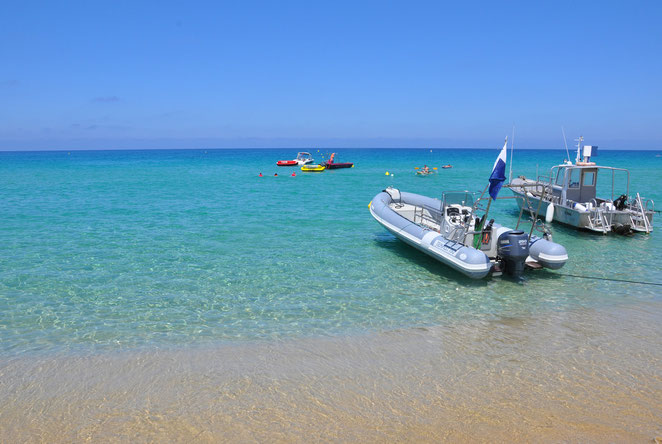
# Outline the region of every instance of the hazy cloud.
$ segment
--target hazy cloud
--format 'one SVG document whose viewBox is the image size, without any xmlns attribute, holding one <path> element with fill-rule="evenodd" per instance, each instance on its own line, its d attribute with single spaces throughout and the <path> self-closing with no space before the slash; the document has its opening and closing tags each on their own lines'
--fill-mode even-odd
<svg viewBox="0 0 662 444">
<path fill-rule="evenodd" d="M 108 103 L 119 102 L 120 98 L 116 96 L 100 96 L 102 97 L 97 97 L 93 99 L 92 98 L 92 102 L 99 103 Z"/>
<path fill-rule="evenodd" d="M 69 126 L 73 129 L 80 130 L 92 130 L 97 129 L 97 125 L 95 124 L 84 124 L 74 123 Z"/>
</svg>

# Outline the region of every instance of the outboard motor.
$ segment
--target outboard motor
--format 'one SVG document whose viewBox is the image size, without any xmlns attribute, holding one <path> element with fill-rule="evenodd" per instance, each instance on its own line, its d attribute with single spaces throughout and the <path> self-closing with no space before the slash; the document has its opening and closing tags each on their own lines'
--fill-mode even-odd
<svg viewBox="0 0 662 444">
<path fill-rule="evenodd" d="M 497 254 L 504 261 L 505 267 L 505 271 L 510 275 L 514 277 L 520 277 L 524 271 L 525 261 L 529 254 L 529 250 L 528 235 L 521 231 L 516 231 L 512 230 L 501 234 L 498 239 L 497 250 Z"/>
</svg>

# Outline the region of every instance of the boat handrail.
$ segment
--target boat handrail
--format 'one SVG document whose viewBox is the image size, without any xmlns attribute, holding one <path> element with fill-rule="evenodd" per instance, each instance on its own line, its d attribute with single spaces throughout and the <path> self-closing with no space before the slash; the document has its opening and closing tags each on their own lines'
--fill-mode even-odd
<svg viewBox="0 0 662 444">
<path fill-rule="evenodd" d="M 654 201 L 651 199 L 647 199 L 644 203 L 644 208 L 646 212 L 651 211 L 649 212 L 654 212 Z M 648 207 L 650 202 L 651 206 L 650 210 Z"/>
<path fill-rule="evenodd" d="M 443 215 L 440 210 L 430 207 L 426 205 L 420 206 L 414 206 L 414 218 L 413 222 L 416 223 L 417 216 L 420 217 L 421 224 L 424 221 L 430 222 L 436 225 L 441 225 L 441 221 L 443 217 Z M 434 213 L 438 213 L 439 218 L 435 220 Z M 430 215 L 429 216 L 425 214 L 426 209 Z M 420 214 L 418 213 L 420 209 Z"/>
</svg>

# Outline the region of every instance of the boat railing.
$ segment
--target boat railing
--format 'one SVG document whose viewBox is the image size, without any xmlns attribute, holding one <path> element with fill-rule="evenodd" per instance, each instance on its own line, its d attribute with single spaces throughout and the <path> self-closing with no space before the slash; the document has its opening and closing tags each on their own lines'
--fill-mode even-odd
<svg viewBox="0 0 662 444">
<path fill-rule="evenodd" d="M 546 197 L 549 199 L 559 199 L 551 193 L 552 186 L 551 182 L 546 183 L 538 181 L 533 183 L 523 183 L 515 185 L 504 185 L 504 188 L 519 189 L 523 195 L 509 196 L 500 196 L 497 200 L 512 199 L 522 199 L 523 202 L 519 214 L 517 224 L 515 229 L 519 229 L 520 223 L 521 225 L 525 206 L 528 210 L 531 217 L 531 228 L 529 234 L 529 239 L 532 235 L 534 230 L 539 231 L 542 235 L 551 239 L 551 233 L 543 222 L 538 219 L 542 204 Z M 474 204 L 473 213 L 475 215 L 477 211 L 487 211 L 481 205 L 482 201 L 488 200 L 488 209 L 490 200 L 489 196 L 485 196 L 488 187 L 487 185 Z M 527 190 L 532 188 L 540 188 L 539 197 L 537 197 L 537 207 L 535 208 L 530 199 Z M 482 229 L 478 231 L 465 231 L 465 235 L 482 233 Z"/>
<path fill-rule="evenodd" d="M 434 226 L 440 226 L 442 217 L 440 210 L 431 207 L 423 206 L 414 206 L 413 223 L 418 223 L 427 226 L 431 228 L 437 228 Z"/>
<path fill-rule="evenodd" d="M 651 199 L 647 199 L 644 203 L 644 208 L 645 212 L 654 212 L 654 201 Z M 649 205 L 650 203 L 650 207 L 649 209 Z"/>
</svg>

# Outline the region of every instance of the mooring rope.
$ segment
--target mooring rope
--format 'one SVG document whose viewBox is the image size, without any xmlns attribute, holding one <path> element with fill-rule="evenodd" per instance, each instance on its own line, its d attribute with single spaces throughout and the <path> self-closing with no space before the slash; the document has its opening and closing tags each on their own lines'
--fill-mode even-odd
<svg viewBox="0 0 662 444">
<path fill-rule="evenodd" d="M 555 273 L 562 276 L 586 279 L 602 280 L 618 282 L 639 284 L 643 285 L 662 286 L 662 283 L 652 282 L 640 281 L 621 279 L 603 277 L 587 276 L 570 274 L 562 273 Z"/>
</svg>

